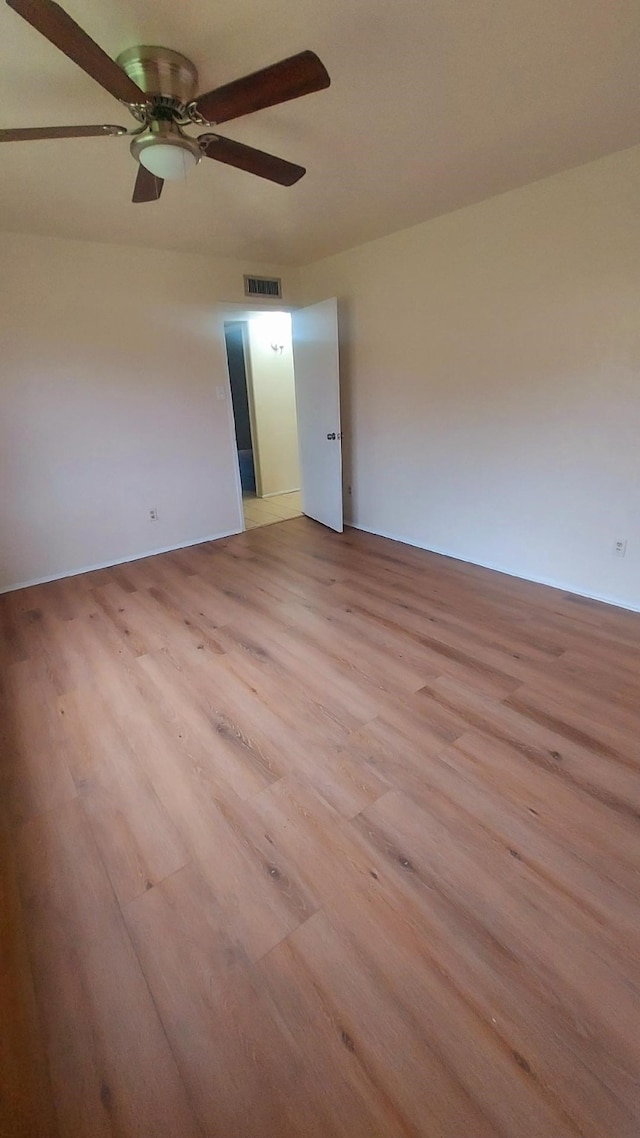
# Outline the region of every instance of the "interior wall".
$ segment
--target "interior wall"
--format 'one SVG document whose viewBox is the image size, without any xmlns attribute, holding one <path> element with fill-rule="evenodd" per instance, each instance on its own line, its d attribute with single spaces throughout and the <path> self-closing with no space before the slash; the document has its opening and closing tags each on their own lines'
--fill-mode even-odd
<svg viewBox="0 0 640 1138">
<path fill-rule="evenodd" d="M 640 148 L 636 147 L 308 266 L 301 273 L 301 298 L 306 304 L 334 294 L 339 296 L 344 409 L 346 491 L 354 525 L 453 556 L 640 609 Z M 617 539 L 628 541 L 624 559 L 613 554 Z"/>
<path fill-rule="evenodd" d="M 178 253 L 0 233 L 0 590 L 242 530 L 237 460 L 233 433 L 221 303 L 243 301 L 243 272 L 275 273 L 287 277 L 277 266 L 246 264 Z M 158 521 L 149 520 L 152 508 L 158 511 Z"/>
<path fill-rule="evenodd" d="M 288 313 L 259 314 L 247 321 L 248 339 L 248 363 L 257 493 L 262 497 L 299 490 L 300 480 L 295 394 L 295 382 L 291 334 L 291 319 Z"/>
</svg>

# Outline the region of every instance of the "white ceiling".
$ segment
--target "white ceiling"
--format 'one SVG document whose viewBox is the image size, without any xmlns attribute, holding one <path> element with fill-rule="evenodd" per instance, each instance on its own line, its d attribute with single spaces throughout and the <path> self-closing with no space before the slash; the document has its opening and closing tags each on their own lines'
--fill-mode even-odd
<svg viewBox="0 0 640 1138">
<path fill-rule="evenodd" d="M 242 0 L 224 4 L 194 0 L 62 0 L 68 12 L 113 56 L 134 43 L 157 43 L 177 49 L 196 62 L 203 91 L 308 47 L 318 52 L 333 79 L 331 89 L 224 125 L 220 132 L 308 167 L 300 184 L 286 189 L 205 159 L 184 183 L 166 185 L 160 202 L 133 206 L 130 200 L 136 169 L 125 138 L 5 143 L 0 149 L 0 223 L 4 229 L 300 264 L 640 142 L 640 4 L 635 0 Z M 0 2 L 0 92 L 2 127 L 114 122 L 133 128 L 134 122 L 123 108 L 4 4 Z"/>
</svg>

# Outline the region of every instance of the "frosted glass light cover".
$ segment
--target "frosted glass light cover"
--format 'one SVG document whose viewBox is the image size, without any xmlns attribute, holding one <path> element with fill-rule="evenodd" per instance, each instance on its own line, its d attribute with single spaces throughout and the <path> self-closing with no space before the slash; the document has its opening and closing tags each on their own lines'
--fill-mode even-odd
<svg viewBox="0 0 640 1138">
<path fill-rule="evenodd" d="M 139 160 L 143 166 L 156 176 L 165 180 L 176 180 L 184 178 L 197 164 L 197 158 L 189 149 L 173 144 L 159 142 L 140 150 Z"/>
</svg>

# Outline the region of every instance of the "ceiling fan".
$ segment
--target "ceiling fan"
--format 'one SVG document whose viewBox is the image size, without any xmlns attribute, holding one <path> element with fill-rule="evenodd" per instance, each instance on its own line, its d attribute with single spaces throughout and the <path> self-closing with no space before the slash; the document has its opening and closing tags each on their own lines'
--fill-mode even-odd
<svg viewBox="0 0 640 1138">
<path fill-rule="evenodd" d="M 190 125 L 209 127 L 328 87 L 331 79 L 319 58 L 311 51 L 303 51 L 270 66 L 201 95 L 197 95 L 198 73 L 192 62 L 178 52 L 160 46 L 133 46 L 112 60 L 54 0 L 7 0 L 7 4 L 127 108 L 140 125 L 133 132 L 114 124 L 0 130 L 0 142 L 58 138 L 133 135 L 129 149 L 139 164 L 132 200 L 136 203 L 159 199 L 165 179 L 181 178 L 205 156 L 283 185 L 294 185 L 305 173 L 305 168 L 209 131 L 193 139 L 183 129 Z"/>
</svg>

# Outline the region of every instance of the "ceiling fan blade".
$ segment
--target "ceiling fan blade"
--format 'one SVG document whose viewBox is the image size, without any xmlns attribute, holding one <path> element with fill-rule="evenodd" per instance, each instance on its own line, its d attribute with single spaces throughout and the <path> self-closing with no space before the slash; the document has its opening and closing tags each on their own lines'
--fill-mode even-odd
<svg viewBox="0 0 640 1138">
<path fill-rule="evenodd" d="M 212 134 L 205 134 L 198 138 L 204 154 L 208 157 L 279 184 L 289 186 L 297 182 L 306 172 L 305 168 L 294 164 L 267 153 L 238 142 Z"/>
<path fill-rule="evenodd" d="M 196 101 L 197 110 L 206 120 L 214 125 L 265 108 L 285 102 L 330 86 L 330 78 L 320 59 L 311 51 L 304 51 L 198 97 Z"/>
<path fill-rule="evenodd" d="M 153 174 L 140 164 L 137 175 L 132 198 L 132 202 L 136 203 L 154 201 L 159 199 L 164 185 L 164 180 Z"/>
<path fill-rule="evenodd" d="M 128 132 L 126 128 L 114 125 L 103 124 L 94 126 L 77 126 L 37 128 L 0 129 L 0 142 L 23 141 L 42 139 L 53 139 L 103 136 L 113 136 L 126 135 Z"/>
<path fill-rule="evenodd" d="M 51 0 L 7 0 L 8 5 L 118 100 L 127 103 L 145 103 L 147 97 L 128 76 L 59 5 Z"/>
</svg>

